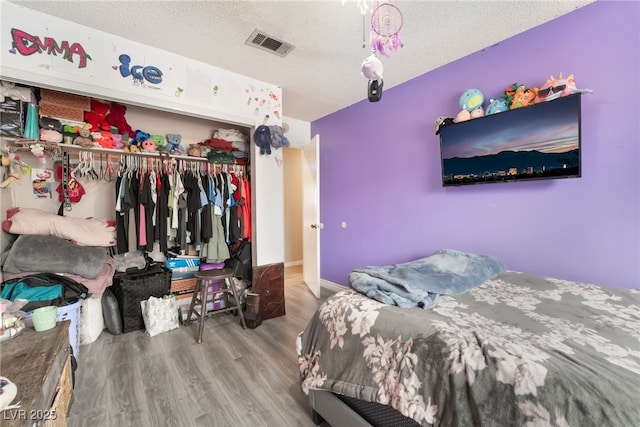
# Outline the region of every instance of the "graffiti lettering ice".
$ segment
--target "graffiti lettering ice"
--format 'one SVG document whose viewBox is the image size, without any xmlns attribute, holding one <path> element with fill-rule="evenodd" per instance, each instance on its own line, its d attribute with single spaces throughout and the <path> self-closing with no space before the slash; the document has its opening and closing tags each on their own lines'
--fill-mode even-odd
<svg viewBox="0 0 640 427">
<path fill-rule="evenodd" d="M 78 68 L 85 68 L 88 60 L 93 60 L 86 52 L 82 46 L 78 43 L 70 44 L 67 40 L 63 41 L 59 44 L 52 37 L 45 37 L 43 42 L 38 36 L 34 36 L 26 32 L 13 27 L 11 31 L 13 49 L 14 47 L 22 56 L 29 56 L 36 53 L 44 53 L 55 56 L 60 55 L 66 60 L 73 63 L 75 54 L 79 58 Z"/>
<path fill-rule="evenodd" d="M 120 54 L 119 59 L 121 64 L 119 68 L 121 76 L 125 78 L 131 76 L 136 84 L 143 84 L 145 80 L 152 84 L 158 84 L 162 82 L 162 72 L 159 68 L 152 66 L 131 65 L 131 59 L 129 55 L 125 54 Z"/>
</svg>

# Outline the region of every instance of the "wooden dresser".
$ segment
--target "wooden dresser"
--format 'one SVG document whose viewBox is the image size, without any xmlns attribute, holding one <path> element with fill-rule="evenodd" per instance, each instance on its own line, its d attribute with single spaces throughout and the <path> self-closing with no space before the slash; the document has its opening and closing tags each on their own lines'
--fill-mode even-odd
<svg viewBox="0 0 640 427">
<path fill-rule="evenodd" d="M 70 320 L 58 322 L 55 328 L 41 332 L 28 328 L 15 338 L 0 344 L 0 374 L 15 383 L 18 389 L 17 395 L 12 404 L 20 403 L 20 408 L 0 412 L 0 426 L 6 427 L 21 426 L 34 426 L 61 427 L 66 426 L 67 414 L 72 394 L 72 379 L 69 334 Z"/>
</svg>

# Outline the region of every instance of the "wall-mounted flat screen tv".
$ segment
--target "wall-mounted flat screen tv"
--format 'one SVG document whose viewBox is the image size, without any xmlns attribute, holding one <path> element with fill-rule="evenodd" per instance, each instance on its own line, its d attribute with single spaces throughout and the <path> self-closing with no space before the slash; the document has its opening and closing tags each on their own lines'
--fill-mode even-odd
<svg viewBox="0 0 640 427">
<path fill-rule="evenodd" d="M 476 184 L 562 178 L 575 178 L 581 176 L 581 98 L 579 93 L 554 100 L 453 124 L 442 128 L 440 134 L 440 141 L 443 187 Z"/>
</svg>

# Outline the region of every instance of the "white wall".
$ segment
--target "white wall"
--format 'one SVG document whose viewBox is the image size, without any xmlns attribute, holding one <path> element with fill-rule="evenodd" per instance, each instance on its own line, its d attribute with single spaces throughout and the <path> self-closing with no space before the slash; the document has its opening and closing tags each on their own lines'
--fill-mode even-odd
<svg viewBox="0 0 640 427">
<path fill-rule="evenodd" d="M 302 239 L 302 228 L 303 224 L 302 215 L 302 194 L 303 188 L 301 176 L 302 176 L 302 150 L 298 148 L 283 148 L 284 162 L 284 175 L 285 227 L 285 263 L 288 265 L 293 265 L 301 263 L 303 258 Z"/>
<path fill-rule="evenodd" d="M 285 134 L 290 142 L 292 147 L 301 147 L 305 145 L 310 141 L 311 137 L 310 122 L 308 122 L 284 116 L 283 119 L 283 126 L 286 124 L 289 128 L 288 132 Z"/>
<path fill-rule="evenodd" d="M 288 126 L 289 130 L 285 134 L 291 144 L 291 148 L 283 148 L 284 162 L 284 184 L 285 240 L 285 264 L 292 265 L 301 263 L 303 258 L 302 233 L 303 220 L 302 215 L 302 194 L 303 190 L 302 179 L 302 148 L 310 139 L 310 123 L 287 117 L 283 117 L 283 126 Z"/>
<path fill-rule="evenodd" d="M 167 117 L 154 111 L 165 111 L 177 115 L 175 120 L 181 120 L 186 116 L 229 123 L 250 128 L 264 123 L 264 117 L 269 116 L 267 124 L 282 124 L 276 111 L 281 111 L 281 88 L 129 40 L 37 12 L 2 0 L 0 18 L 0 79 L 63 91 L 152 109 L 157 117 Z M 269 156 L 257 155 L 256 145 L 252 144 L 252 160 L 251 171 L 253 204 L 254 265 L 284 262 L 284 211 L 282 153 Z M 26 55 L 12 47 L 11 28 L 17 28 L 43 40 L 48 36 L 59 42 L 63 40 L 80 45 L 92 57 L 82 69 L 78 65 L 79 55 L 72 55 L 72 61 L 46 51 Z M 166 73 L 164 87 L 136 86 L 129 80 L 123 79 L 113 68 L 120 53 L 129 53 L 134 61 L 161 67 Z M 265 103 L 254 101 L 246 96 L 255 94 L 265 94 Z M 7 207 L 6 192 L 2 192 L 1 207 Z M 220 89 L 214 93 L 207 90 L 215 84 Z M 177 86 L 185 90 L 179 95 L 175 95 Z M 78 206 L 79 213 L 85 208 Z M 108 200 L 100 198 L 98 203 Z"/>
</svg>

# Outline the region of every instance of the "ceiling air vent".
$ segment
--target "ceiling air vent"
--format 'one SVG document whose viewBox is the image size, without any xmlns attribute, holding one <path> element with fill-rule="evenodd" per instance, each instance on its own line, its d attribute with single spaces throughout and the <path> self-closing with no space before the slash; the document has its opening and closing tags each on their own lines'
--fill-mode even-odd
<svg viewBox="0 0 640 427">
<path fill-rule="evenodd" d="M 294 49 L 294 46 L 290 44 L 267 35 L 259 30 L 255 30 L 247 40 L 246 44 L 275 54 L 279 56 L 284 57 Z"/>
</svg>

